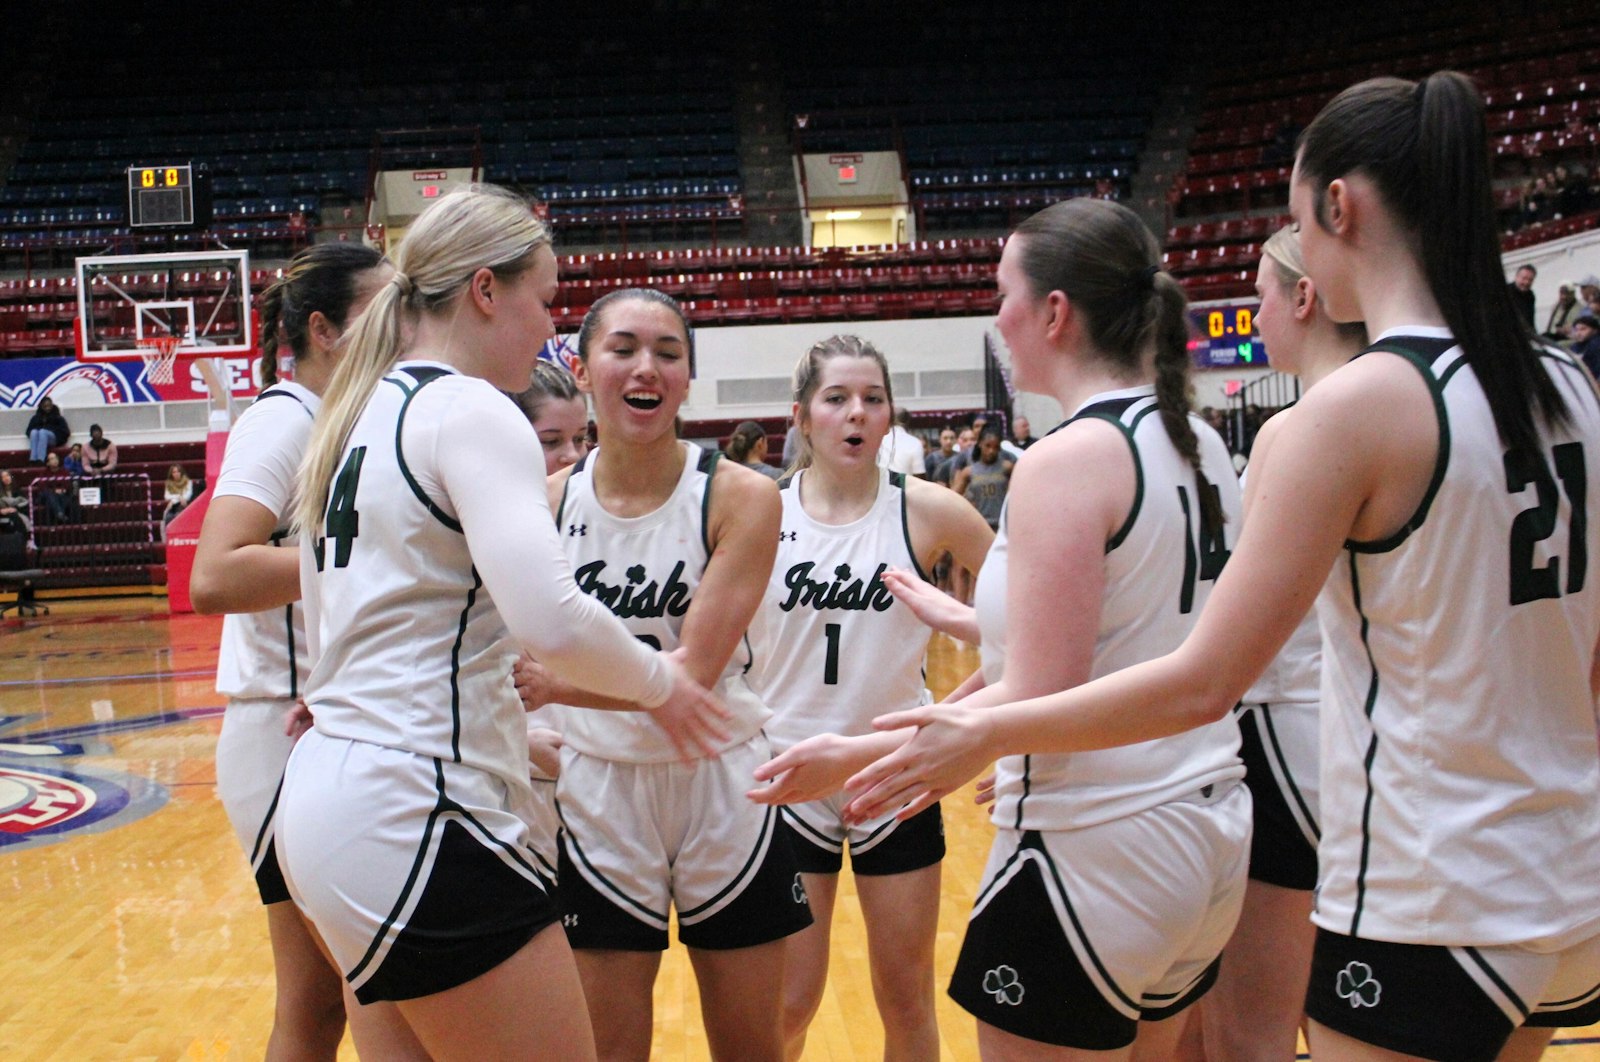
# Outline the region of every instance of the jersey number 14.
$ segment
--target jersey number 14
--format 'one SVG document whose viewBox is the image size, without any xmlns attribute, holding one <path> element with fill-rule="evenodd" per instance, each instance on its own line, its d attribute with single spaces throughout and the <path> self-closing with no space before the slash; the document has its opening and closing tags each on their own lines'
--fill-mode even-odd
<svg viewBox="0 0 1600 1062">
<path fill-rule="evenodd" d="M 325 521 L 326 537 L 318 537 L 313 545 L 318 572 L 324 569 L 327 538 L 334 540 L 334 566 L 341 569 L 348 565 L 353 542 L 359 533 L 359 514 L 355 507 L 356 492 L 366 447 L 353 448 L 337 476 L 329 500 Z"/>
</svg>

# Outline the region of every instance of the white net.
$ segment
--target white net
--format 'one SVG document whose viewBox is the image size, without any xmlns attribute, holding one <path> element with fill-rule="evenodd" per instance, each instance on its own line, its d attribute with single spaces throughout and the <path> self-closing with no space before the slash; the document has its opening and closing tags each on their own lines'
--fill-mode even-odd
<svg viewBox="0 0 1600 1062">
<path fill-rule="evenodd" d="M 174 372 L 180 339 L 175 335 L 164 335 L 145 339 L 139 348 L 141 357 L 146 368 L 145 377 L 148 382 L 158 384 L 171 384 L 174 380 Z"/>
</svg>

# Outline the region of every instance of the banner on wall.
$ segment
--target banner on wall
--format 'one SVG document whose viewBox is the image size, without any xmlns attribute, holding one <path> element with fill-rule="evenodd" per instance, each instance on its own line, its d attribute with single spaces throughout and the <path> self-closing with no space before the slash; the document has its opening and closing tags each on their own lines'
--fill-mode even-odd
<svg viewBox="0 0 1600 1062">
<path fill-rule="evenodd" d="M 0 409 L 33 409 L 47 393 L 63 409 L 135 403 L 202 400 L 208 397 L 207 387 L 192 362 L 179 361 L 172 383 L 151 383 L 142 361 L 80 362 L 71 358 L 0 359 Z M 215 359 L 222 363 L 220 375 L 235 398 L 248 398 L 258 393 L 260 357 L 242 354 Z M 547 343 L 541 357 L 570 371 L 576 360 L 576 335 L 558 336 Z"/>
</svg>

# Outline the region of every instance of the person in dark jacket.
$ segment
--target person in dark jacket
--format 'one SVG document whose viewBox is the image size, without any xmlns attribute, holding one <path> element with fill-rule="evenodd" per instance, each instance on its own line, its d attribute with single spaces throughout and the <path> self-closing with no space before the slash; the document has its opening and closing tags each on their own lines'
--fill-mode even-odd
<svg viewBox="0 0 1600 1062">
<path fill-rule="evenodd" d="M 70 434 L 70 428 L 52 399 L 47 396 L 41 399 L 38 408 L 28 424 L 26 432 L 30 445 L 30 460 L 36 463 L 43 463 L 47 452 L 52 448 L 64 445 Z"/>
</svg>

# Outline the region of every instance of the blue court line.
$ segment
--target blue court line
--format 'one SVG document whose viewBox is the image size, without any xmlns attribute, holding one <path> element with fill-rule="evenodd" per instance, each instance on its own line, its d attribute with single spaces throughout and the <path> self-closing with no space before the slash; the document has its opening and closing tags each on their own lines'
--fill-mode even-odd
<svg viewBox="0 0 1600 1062">
<path fill-rule="evenodd" d="M 153 715 L 101 722 L 96 722 L 8 736 L 8 740 L 14 743 L 28 742 L 50 744 L 58 743 L 63 739 L 95 736 L 144 729 L 181 722 L 218 716 L 223 713 L 223 705 L 214 705 L 160 713 Z"/>
<path fill-rule="evenodd" d="M 78 676 L 53 679 L 43 679 L 0 681 L 0 689 L 24 687 L 34 687 L 88 685 L 110 682 L 173 678 L 184 678 L 201 677 L 215 674 L 215 668 L 202 668 L 177 671 L 162 671 L 89 677 L 85 676 Z"/>
</svg>

